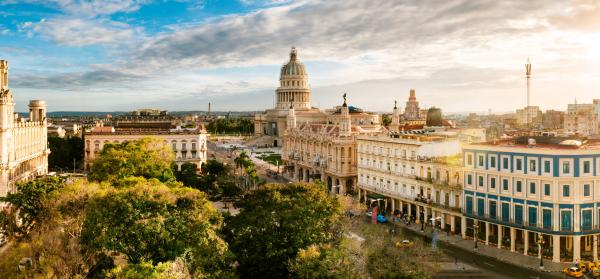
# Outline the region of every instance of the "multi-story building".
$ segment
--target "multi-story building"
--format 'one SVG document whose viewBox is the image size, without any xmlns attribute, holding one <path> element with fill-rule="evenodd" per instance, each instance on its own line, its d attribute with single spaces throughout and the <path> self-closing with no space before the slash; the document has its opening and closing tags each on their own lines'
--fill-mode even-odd
<svg viewBox="0 0 600 279">
<path fill-rule="evenodd" d="M 517 124 L 522 126 L 535 127 L 539 126 L 542 122 L 542 112 L 538 106 L 527 106 L 522 109 L 517 109 L 515 114 L 516 118 Z"/>
<path fill-rule="evenodd" d="M 542 117 L 542 123 L 543 129 L 549 131 L 558 130 L 563 128 L 564 117 L 565 113 L 563 111 L 553 110 L 546 110 Z"/>
<path fill-rule="evenodd" d="M 113 122 L 114 126 L 100 126 L 94 127 L 84 132 L 84 146 L 85 168 L 88 169 L 93 162 L 96 153 L 102 150 L 105 145 L 111 143 L 120 143 L 127 141 L 136 140 L 147 137 L 153 137 L 162 139 L 171 146 L 175 154 L 175 161 L 178 167 L 187 162 L 192 163 L 197 165 L 199 171 L 207 159 L 207 133 L 203 126 L 197 125 L 193 128 L 182 128 L 178 126 L 174 127 L 172 125 L 174 118 L 169 116 L 166 111 L 150 110 L 144 109 L 138 110 L 129 115 L 116 118 Z"/>
<path fill-rule="evenodd" d="M 564 133 L 572 135 L 589 136 L 598 134 L 598 115 L 595 104 L 569 104 L 568 107 L 567 112 L 564 116 Z"/>
<path fill-rule="evenodd" d="M 460 152 L 460 144 L 457 138 L 429 135 L 402 135 L 393 133 L 374 136 L 359 136 L 357 140 L 358 154 L 358 194 L 360 202 L 367 202 L 384 199 L 384 210 L 391 212 L 398 210 L 422 221 L 434 219 L 442 228 L 455 233 L 460 233 L 462 220 L 461 208 L 462 200 L 462 168 Z"/>
<path fill-rule="evenodd" d="M 515 140 L 492 143 L 466 145 L 463 149 L 464 163 L 464 197 L 463 214 L 468 217 L 463 232 L 469 231 L 473 236 L 473 228 L 477 227 L 478 237 L 488 244 L 518 252 L 537 256 L 539 252 L 537 242 L 540 237 L 544 239 L 543 254 L 549 256 L 554 262 L 565 261 L 577 261 L 582 258 L 597 259 L 598 234 L 600 230 L 600 166 L 600 142 L 581 142 L 576 140 L 556 137 L 541 137 L 529 138 L 523 137 Z"/>
<path fill-rule="evenodd" d="M 294 179 L 307 182 L 319 179 L 326 184 L 332 193 L 347 194 L 353 193 L 355 188 L 357 175 L 356 162 L 356 139 L 357 135 L 375 134 L 385 131 L 384 127 L 380 125 L 378 115 L 365 112 L 358 108 L 347 105 L 345 97 L 343 105 L 328 114 L 326 123 L 306 123 L 298 124 L 294 105 L 288 107 L 287 128 L 284 138 L 282 157 L 288 171 Z"/>
<path fill-rule="evenodd" d="M 0 60 L 0 174 L 0 196 L 6 196 L 7 193 L 16 191 L 15 183 L 31 179 L 48 173 L 48 156 L 50 152 L 47 141 L 46 102 L 39 100 L 31 100 L 29 104 L 29 119 L 20 118 L 15 111 L 15 104 L 12 93 L 8 86 L 8 62 L 4 60 Z"/>
<path fill-rule="evenodd" d="M 290 103 L 293 103 L 296 113 L 297 120 L 301 123 L 323 123 L 326 119 L 327 115 L 318 109 L 311 106 L 311 90 L 308 81 L 308 73 L 305 68 L 304 64 L 300 62 L 296 48 L 292 47 L 289 61 L 282 66 L 280 73 L 279 86 L 276 90 L 276 106 L 260 114 L 256 114 L 254 120 L 255 128 L 254 135 L 262 137 L 262 141 L 257 141 L 260 145 L 281 146 L 284 134 L 287 129 L 286 124 L 287 113 Z"/>
</svg>

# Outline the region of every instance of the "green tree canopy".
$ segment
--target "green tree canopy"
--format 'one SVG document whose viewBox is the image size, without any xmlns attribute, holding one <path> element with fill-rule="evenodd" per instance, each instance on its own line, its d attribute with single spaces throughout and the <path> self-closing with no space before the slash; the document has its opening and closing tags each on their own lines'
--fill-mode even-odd
<svg viewBox="0 0 600 279">
<path fill-rule="evenodd" d="M 57 177 L 47 177 L 45 178 L 17 184 L 17 192 L 13 193 L 8 193 L 6 197 L 0 197 L 0 201 L 9 203 L 10 208 L 7 210 L 0 211 L 0 225 L 5 232 L 12 237 L 19 237 L 26 236 L 33 227 L 35 225 L 40 223 L 44 212 L 44 203 L 54 195 L 62 186 L 63 180 Z"/>
<path fill-rule="evenodd" d="M 73 170 L 73 161 L 75 160 L 77 166 L 81 165 L 83 158 L 83 151 L 84 147 L 83 140 L 79 137 L 71 136 L 73 137 L 62 138 L 54 136 L 49 136 L 48 139 L 49 147 L 51 152 L 48 158 L 48 165 L 51 170 Z"/>
<path fill-rule="evenodd" d="M 283 278 L 288 276 L 288 261 L 296 256 L 299 250 L 311 245 L 330 241 L 334 235 L 333 230 L 340 212 L 340 205 L 336 199 L 327 195 L 322 187 L 312 184 L 298 184 L 278 185 L 272 184 L 260 189 L 252 191 L 236 205 L 241 208 L 240 214 L 232 218 L 226 226 L 226 232 L 232 251 L 236 254 L 239 265 L 239 272 L 243 277 L 252 278 Z"/>
<path fill-rule="evenodd" d="M 155 178 L 163 182 L 175 179 L 171 165 L 174 159 L 173 153 L 167 144 L 162 140 L 151 138 L 144 138 L 144 139 L 133 141 L 128 141 L 118 144 L 107 144 L 97 156 L 92 164 L 88 179 L 92 181 L 116 181 L 123 178 L 131 176 L 138 176 L 146 178 Z"/>
<path fill-rule="evenodd" d="M 81 234 L 81 242 L 90 249 L 102 251 L 114 251 L 124 254 L 130 263 L 136 264 L 148 261 L 155 263 L 171 261 L 184 254 L 197 270 L 192 271 L 216 275 L 226 265 L 227 245 L 216 233 L 222 221 L 218 213 L 207 200 L 204 193 L 190 188 L 176 187 L 169 187 L 156 182 L 128 188 L 109 189 L 100 196 L 90 202 Z"/>
</svg>

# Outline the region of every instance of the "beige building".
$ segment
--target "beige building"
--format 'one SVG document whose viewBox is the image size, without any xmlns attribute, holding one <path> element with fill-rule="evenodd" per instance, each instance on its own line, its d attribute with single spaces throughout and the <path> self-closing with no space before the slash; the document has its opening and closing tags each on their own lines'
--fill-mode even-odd
<svg viewBox="0 0 600 279">
<path fill-rule="evenodd" d="M 568 111 L 564 116 L 564 133 L 572 135 L 589 136 L 598 134 L 598 115 L 595 107 L 593 104 L 581 105 L 582 104 L 574 106 L 569 105 Z"/>
<path fill-rule="evenodd" d="M 517 109 L 515 115 L 517 124 L 523 126 L 527 126 L 534 127 L 540 125 L 542 122 L 542 112 L 538 106 L 527 106 L 522 109 Z"/>
<path fill-rule="evenodd" d="M 385 128 L 380 125 L 378 115 L 365 112 L 352 106 L 348 106 L 344 97 L 344 104 L 337 109 L 330 112 L 327 116 L 327 122 L 298 124 L 294 105 L 287 109 L 288 114 L 286 123 L 288 128 L 285 133 L 282 155 L 288 175 L 296 180 L 309 182 L 318 179 L 325 183 L 332 194 L 351 194 L 355 192 L 357 173 L 356 137 L 360 135 L 371 135 L 384 132 Z"/>
<path fill-rule="evenodd" d="M 155 112 L 146 109 L 136 111 L 130 115 L 115 119 L 114 123 L 115 127 L 107 126 L 98 126 L 84 132 L 85 150 L 85 168 L 89 169 L 97 153 L 103 149 L 106 144 L 115 143 L 121 143 L 127 141 L 136 140 L 147 137 L 152 137 L 162 139 L 172 147 L 178 167 L 187 162 L 196 164 L 199 171 L 204 163 L 207 161 L 207 134 L 204 128 L 198 124 L 196 128 L 190 128 L 172 127 L 172 121 L 175 119 L 171 117 L 164 111 L 159 111 Z"/>
<path fill-rule="evenodd" d="M 293 103 L 296 113 L 298 123 L 322 123 L 326 121 L 327 115 L 318 109 L 311 106 L 311 90 L 308 81 L 308 74 L 303 63 L 299 61 L 297 50 L 292 48 L 289 61 L 282 66 L 280 73 L 279 86 L 276 90 L 276 107 L 266 110 L 264 113 L 255 115 L 255 135 L 262 137 L 262 143 L 275 147 L 283 145 L 281 142 L 287 127 L 286 127 L 288 111 L 288 107 Z"/>
<path fill-rule="evenodd" d="M 15 104 L 12 93 L 8 86 L 8 62 L 4 60 L 0 60 L 0 163 L 1 167 L 0 172 L 0 196 L 6 196 L 7 193 L 16 191 L 15 183 L 20 181 L 29 180 L 41 175 L 47 174 L 48 170 L 48 156 L 50 152 L 47 142 L 47 133 L 46 102 L 39 100 L 31 100 L 29 104 L 29 119 L 20 118 L 15 112 Z"/>
<path fill-rule="evenodd" d="M 463 231 L 465 219 L 461 215 L 462 194 L 462 184 L 463 180 L 459 141 L 455 138 L 425 135 L 401 135 L 393 133 L 374 136 L 361 136 L 357 137 L 358 159 L 358 197 L 361 202 L 365 202 L 369 205 L 373 202 L 383 200 L 380 210 L 391 212 L 397 211 L 407 214 L 419 220 L 434 220 L 443 229 L 456 233 Z"/>
</svg>

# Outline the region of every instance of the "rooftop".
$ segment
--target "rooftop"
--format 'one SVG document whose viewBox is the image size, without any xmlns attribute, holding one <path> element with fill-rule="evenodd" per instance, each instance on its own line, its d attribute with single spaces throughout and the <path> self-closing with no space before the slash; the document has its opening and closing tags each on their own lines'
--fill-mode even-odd
<svg viewBox="0 0 600 279">
<path fill-rule="evenodd" d="M 535 149 L 558 150 L 600 150 L 600 140 L 593 140 L 584 138 L 572 137 L 541 136 L 540 136 L 522 136 L 514 138 L 488 142 L 471 144 L 471 146 L 495 146 L 509 148 L 530 148 Z"/>
</svg>

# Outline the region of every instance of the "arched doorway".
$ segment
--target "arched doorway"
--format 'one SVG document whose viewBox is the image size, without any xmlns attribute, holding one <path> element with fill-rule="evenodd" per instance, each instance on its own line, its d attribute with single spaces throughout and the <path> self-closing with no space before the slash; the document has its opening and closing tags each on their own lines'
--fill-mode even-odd
<svg viewBox="0 0 600 279">
<path fill-rule="evenodd" d="M 327 177 L 327 184 L 328 192 L 330 192 L 331 194 L 332 188 L 332 179 L 331 177 Z"/>
<path fill-rule="evenodd" d="M 353 179 L 347 179 L 346 182 L 346 187 L 345 192 L 347 195 L 354 196 L 355 192 L 354 191 Z"/>
</svg>

